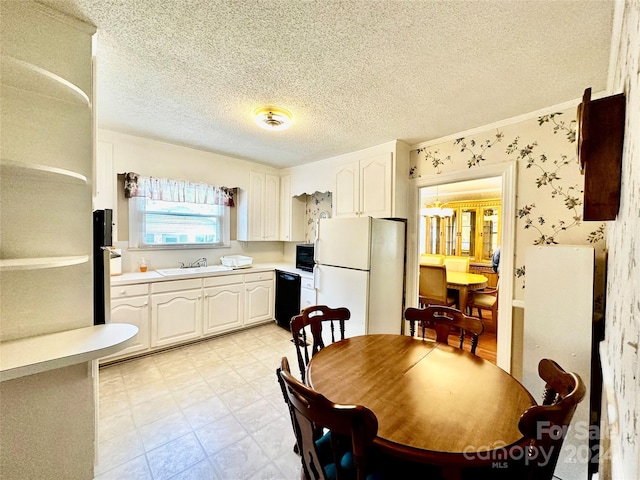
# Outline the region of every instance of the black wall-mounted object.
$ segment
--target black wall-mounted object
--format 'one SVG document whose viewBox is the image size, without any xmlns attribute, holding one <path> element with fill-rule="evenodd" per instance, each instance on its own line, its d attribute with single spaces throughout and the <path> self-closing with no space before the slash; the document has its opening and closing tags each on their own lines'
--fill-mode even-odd
<svg viewBox="0 0 640 480">
<path fill-rule="evenodd" d="M 109 248 L 112 244 L 112 227 L 113 225 L 111 209 L 97 210 L 93 212 L 93 270 L 94 292 L 94 325 L 104 324 L 108 322 L 110 314 L 110 261 Z"/>
<path fill-rule="evenodd" d="M 625 112 L 625 94 L 619 94 L 591 101 L 591 88 L 586 88 L 582 103 L 578 106 L 577 117 L 577 150 L 580 167 L 585 179 L 584 190 L 584 203 L 583 220 L 601 221 L 605 220 L 615 220 L 619 209 L 621 181 L 622 151 L 624 136 Z"/>
</svg>

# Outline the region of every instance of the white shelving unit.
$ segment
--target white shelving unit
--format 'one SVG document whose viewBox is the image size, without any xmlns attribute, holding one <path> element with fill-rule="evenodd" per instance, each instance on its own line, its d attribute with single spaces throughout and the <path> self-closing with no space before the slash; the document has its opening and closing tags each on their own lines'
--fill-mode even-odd
<svg viewBox="0 0 640 480">
<path fill-rule="evenodd" d="M 123 348 L 138 331 L 132 325 L 93 325 L 92 226 L 93 144 L 93 96 L 92 37 L 95 27 L 60 13 L 35 1 L 0 2 L 0 42 L 2 49 L 0 56 L 0 119 L 2 135 L 0 146 L 0 209 L 0 273 L 2 277 L 0 331 L 0 416 L 2 420 L 0 470 L 13 478 L 92 478 L 95 455 L 95 379 L 91 361 Z M 24 438 L 29 439 L 28 449 L 23 446 Z M 59 441 L 62 430 L 65 434 L 64 442 Z"/>
<path fill-rule="evenodd" d="M 0 382 L 47 371 L 93 360 L 114 353 L 127 346 L 138 332 L 138 328 L 132 325 L 115 323 L 106 325 L 99 325 L 4 342 L 0 351 Z"/>
</svg>

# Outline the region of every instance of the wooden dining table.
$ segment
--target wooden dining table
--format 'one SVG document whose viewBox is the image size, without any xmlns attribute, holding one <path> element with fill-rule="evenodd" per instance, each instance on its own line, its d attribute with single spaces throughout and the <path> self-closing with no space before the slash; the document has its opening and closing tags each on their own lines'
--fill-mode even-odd
<svg viewBox="0 0 640 480">
<path fill-rule="evenodd" d="M 516 445 L 524 439 L 518 428 L 518 421 L 522 413 L 536 401 L 520 382 L 499 367 L 465 351 L 440 343 L 399 335 L 364 335 L 350 338 L 328 345 L 314 356 L 307 367 L 307 384 L 335 403 L 364 405 L 374 412 L 378 420 L 378 430 L 374 446 L 395 457 L 442 467 L 448 478 L 457 478 L 460 466 L 483 465 L 494 462 L 496 449 Z"/>
<path fill-rule="evenodd" d="M 479 290 L 488 286 L 488 279 L 485 275 L 471 273 L 447 270 L 446 274 L 447 280 L 447 288 L 459 290 L 459 302 L 458 307 L 461 311 L 466 312 L 468 295 L 469 291 Z"/>
</svg>

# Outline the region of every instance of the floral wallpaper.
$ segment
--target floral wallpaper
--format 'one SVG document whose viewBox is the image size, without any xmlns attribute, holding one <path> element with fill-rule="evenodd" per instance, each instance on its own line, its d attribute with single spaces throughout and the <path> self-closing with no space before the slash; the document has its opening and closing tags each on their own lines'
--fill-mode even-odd
<svg viewBox="0 0 640 480">
<path fill-rule="evenodd" d="M 610 449 L 605 444 L 602 458 L 601 471 L 600 478 L 640 479 L 640 248 L 637 243 L 640 234 L 640 3 L 636 0 L 615 3 L 621 18 L 619 40 L 614 33 L 614 65 L 612 73 L 612 93 L 624 92 L 626 96 L 626 113 L 625 134 L 622 159 L 622 177 L 620 209 L 616 220 L 607 224 L 607 245 L 609 253 L 607 275 L 607 297 L 605 313 L 605 338 L 602 344 L 602 364 L 605 392 L 610 406 L 617 410 L 617 423 L 603 436 L 610 441 Z"/>
<path fill-rule="evenodd" d="M 518 162 L 516 235 L 515 244 L 515 295 L 517 299 L 523 299 L 526 275 L 524 252 L 529 245 L 553 244 L 592 245 L 596 250 L 596 286 L 596 309 L 601 308 L 603 302 L 605 243 L 605 224 L 598 222 L 583 222 L 582 217 L 583 187 L 584 179 L 580 173 L 576 153 L 575 135 L 576 123 L 576 107 L 562 112 L 555 112 L 467 137 L 462 137 L 412 151 L 409 176 L 413 179 L 514 160 Z"/>
<path fill-rule="evenodd" d="M 316 223 L 319 218 L 331 217 L 332 213 L 332 192 L 316 192 L 313 194 L 307 195 L 306 210 L 305 216 L 307 223 L 305 234 L 305 242 L 310 243 L 314 241 L 316 236 Z"/>
</svg>

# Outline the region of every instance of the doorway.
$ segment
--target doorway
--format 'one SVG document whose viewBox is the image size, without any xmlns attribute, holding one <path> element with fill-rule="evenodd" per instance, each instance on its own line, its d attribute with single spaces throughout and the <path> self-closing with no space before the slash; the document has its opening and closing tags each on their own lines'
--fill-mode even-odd
<svg viewBox="0 0 640 480">
<path fill-rule="evenodd" d="M 500 217 L 500 225 L 498 237 L 501 248 L 500 273 L 500 294 L 498 300 L 498 309 L 500 313 L 500 320 L 497 330 L 497 353 L 496 364 L 507 372 L 511 371 L 512 310 L 514 265 L 513 260 L 515 245 L 515 216 L 516 162 L 507 162 L 499 164 L 486 166 L 463 171 L 437 175 L 417 179 L 410 193 L 410 203 L 411 211 L 409 217 L 408 258 L 414 260 L 408 262 L 407 277 L 408 306 L 418 306 L 418 280 L 420 255 L 426 247 L 426 238 L 423 237 L 425 247 L 421 248 L 420 236 L 422 221 L 421 210 L 424 206 L 422 194 L 427 194 L 437 187 L 436 192 L 440 202 L 444 203 L 443 196 L 449 191 L 453 192 L 465 188 L 465 182 L 493 179 L 499 179 Z M 475 184 L 466 184 L 467 189 Z M 472 232 L 467 232 L 469 239 Z"/>
</svg>

